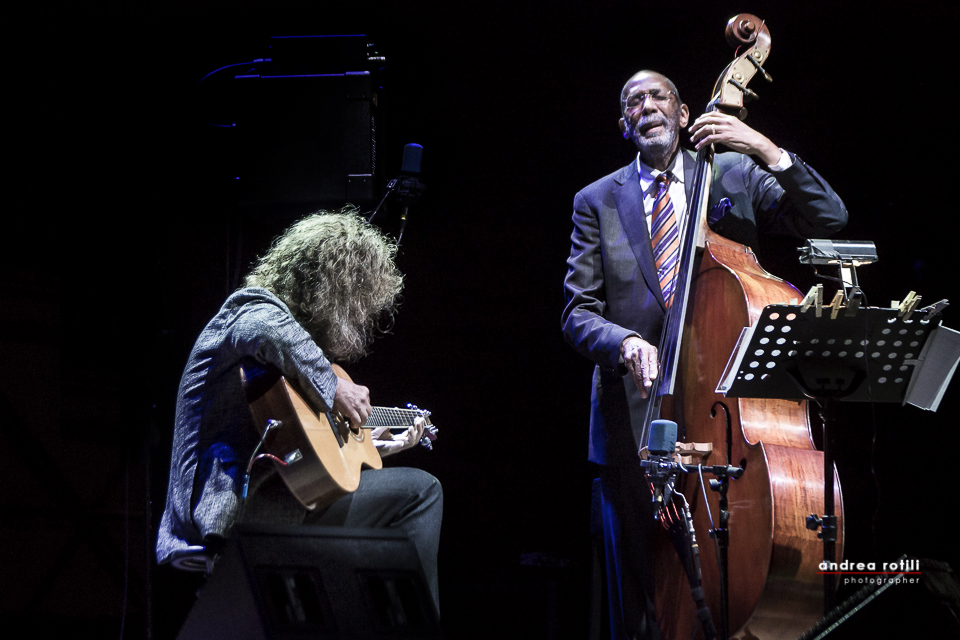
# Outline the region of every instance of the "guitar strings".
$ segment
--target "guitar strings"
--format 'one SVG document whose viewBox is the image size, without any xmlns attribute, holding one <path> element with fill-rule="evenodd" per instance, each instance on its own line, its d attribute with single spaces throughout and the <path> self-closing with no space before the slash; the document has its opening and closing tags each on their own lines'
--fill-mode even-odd
<svg viewBox="0 0 960 640">
<path fill-rule="evenodd" d="M 367 421 L 367 426 L 408 426 L 412 425 L 416 417 L 420 416 L 421 412 L 417 410 L 407 410 L 396 408 L 374 407 L 372 412 Z"/>
</svg>

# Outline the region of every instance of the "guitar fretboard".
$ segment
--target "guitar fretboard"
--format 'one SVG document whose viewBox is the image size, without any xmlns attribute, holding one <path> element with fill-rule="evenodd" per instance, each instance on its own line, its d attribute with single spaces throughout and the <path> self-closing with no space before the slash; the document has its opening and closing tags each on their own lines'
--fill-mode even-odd
<svg viewBox="0 0 960 640">
<path fill-rule="evenodd" d="M 367 421 L 365 426 L 369 428 L 384 427 L 404 427 L 412 425 L 416 417 L 423 413 L 419 410 L 379 407 L 373 407 L 372 412 Z"/>
</svg>

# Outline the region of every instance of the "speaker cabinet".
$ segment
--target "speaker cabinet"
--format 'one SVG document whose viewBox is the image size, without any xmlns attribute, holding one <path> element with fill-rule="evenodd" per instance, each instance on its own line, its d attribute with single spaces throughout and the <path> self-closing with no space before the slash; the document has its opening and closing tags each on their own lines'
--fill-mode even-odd
<svg viewBox="0 0 960 640">
<path fill-rule="evenodd" d="M 385 529 L 351 529 L 335 527 L 286 527 L 246 526 L 235 531 L 177 638 L 183 640 L 228 638 L 258 640 L 314 638 L 440 638 L 439 617 L 427 584 L 415 546 L 403 533 Z"/>
</svg>

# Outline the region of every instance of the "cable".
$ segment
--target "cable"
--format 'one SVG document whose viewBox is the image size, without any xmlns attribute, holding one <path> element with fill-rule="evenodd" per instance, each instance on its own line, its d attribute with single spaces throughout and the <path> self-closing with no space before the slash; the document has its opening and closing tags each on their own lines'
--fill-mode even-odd
<svg viewBox="0 0 960 640">
<path fill-rule="evenodd" d="M 271 419 L 267 423 L 262 435 L 249 460 L 246 469 L 236 520 L 238 524 L 242 522 L 251 476 L 253 466 L 258 460 L 266 458 L 271 459 L 283 466 L 287 466 L 286 462 L 269 453 L 259 453 L 268 435 L 272 430 L 280 428 L 283 422 Z"/>
</svg>

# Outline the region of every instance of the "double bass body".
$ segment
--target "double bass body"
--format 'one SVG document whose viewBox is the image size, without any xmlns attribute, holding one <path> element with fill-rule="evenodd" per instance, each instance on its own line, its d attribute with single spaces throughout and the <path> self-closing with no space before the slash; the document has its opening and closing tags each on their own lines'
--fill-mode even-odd
<svg viewBox="0 0 960 640">
<path fill-rule="evenodd" d="M 823 455 L 812 443 L 807 402 L 726 398 L 714 392 L 742 328 L 755 323 L 765 305 L 783 303 L 802 297 L 794 287 L 762 270 L 750 249 L 709 232 L 692 285 L 679 366 L 677 393 L 671 403 L 682 441 L 712 443 L 713 449 L 704 465 L 729 464 L 745 468 L 742 477 L 730 482 L 728 494 L 729 506 L 729 630 L 731 638 L 795 638 L 816 623 L 823 614 L 823 578 L 818 573 L 823 554 L 822 541 L 804 525 L 806 515 L 823 512 Z M 664 638 L 691 639 L 698 624 L 688 581 L 665 532 L 657 541 L 657 612 Z M 690 473 L 677 482 L 692 511 L 708 608 L 719 626 L 721 605 L 720 581 L 715 543 L 709 532 L 720 523 L 719 494 L 708 489 L 709 516 L 698 477 Z M 842 504 L 835 476 L 835 499 L 841 537 L 837 544 L 838 557 L 842 557 Z"/>
</svg>

